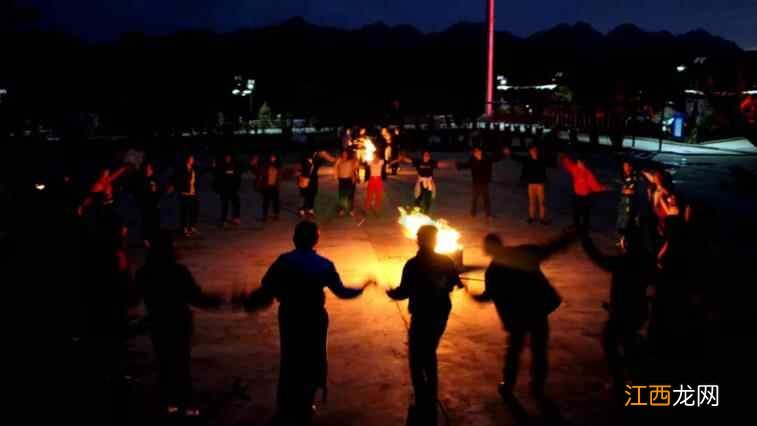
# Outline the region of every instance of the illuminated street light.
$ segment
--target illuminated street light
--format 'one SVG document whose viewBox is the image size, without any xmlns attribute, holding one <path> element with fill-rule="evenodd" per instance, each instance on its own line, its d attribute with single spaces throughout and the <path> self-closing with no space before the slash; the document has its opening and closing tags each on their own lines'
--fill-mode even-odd
<svg viewBox="0 0 757 426">
<path fill-rule="evenodd" d="M 241 94 L 239 93 L 241 93 L 239 89 L 236 89 L 232 90 L 232 95 L 237 96 Z"/>
<path fill-rule="evenodd" d="M 684 65 L 678 65 L 676 68 L 676 69 L 678 72 L 682 72 L 686 71 L 687 67 Z"/>
</svg>

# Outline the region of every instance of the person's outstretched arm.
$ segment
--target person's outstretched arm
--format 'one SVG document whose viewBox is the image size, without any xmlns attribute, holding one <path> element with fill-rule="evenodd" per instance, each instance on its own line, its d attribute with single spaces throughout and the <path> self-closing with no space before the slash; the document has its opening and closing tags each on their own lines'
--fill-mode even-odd
<svg viewBox="0 0 757 426">
<path fill-rule="evenodd" d="M 109 180 L 111 184 L 116 181 L 119 177 L 125 173 L 127 169 L 127 165 L 122 165 L 122 166 L 118 168 L 115 172 L 110 175 Z"/>
<path fill-rule="evenodd" d="M 276 296 L 282 274 L 281 272 L 282 266 L 280 259 L 277 259 L 266 272 L 261 281 L 261 287 L 248 294 L 238 296 L 236 302 L 240 302 L 246 311 L 251 312 L 268 308 L 272 305 Z"/>
<path fill-rule="evenodd" d="M 341 279 L 333 264 L 330 264 L 325 279 L 328 287 L 339 299 L 351 299 L 360 296 L 364 290 L 370 283 L 365 283 L 363 287 L 357 288 L 345 287 L 341 280 Z"/>
<path fill-rule="evenodd" d="M 223 297 L 204 292 L 195 281 L 193 275 L 187 270 L 185 270 L 186 274 L 184 279 L 188 288 L 189 299 L 188 300 L 189 304 L 195 307 L 204 308 L 219 308 L 223 303 Z"/>
<path fill-rule="evenodd" d="M 407 263 L 403 269 L 401 282 L 399 286 L 395 288 L 387 290 L 387 294 L 391 299 L 396 300 L 403 300 L 409 298 L 410 294 L 410 287 L 412 286 L 410 274 L 409 270 Z"/>
<path fill-rule="evenodd" d="M 329 162 L 333 164 L 338 160 L 338 158 L 331 155 L 326 151 L 320 151 L 319 154 L 320 157 Z"/>
<path fill-rule="evenodd" d="M 573 230 L 569 232 L 564 232 L 559 236 L 542 245 L 536 246 L 539 256 L 542 261 L 567 248 L 575 240 L 577 235 Z"/>
</svg>

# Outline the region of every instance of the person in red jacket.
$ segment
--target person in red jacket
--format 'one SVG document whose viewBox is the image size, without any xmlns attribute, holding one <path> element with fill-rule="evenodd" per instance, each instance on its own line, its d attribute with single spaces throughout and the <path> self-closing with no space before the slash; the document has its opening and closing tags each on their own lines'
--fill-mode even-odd
<svg viewBox="0 0 757 426">
<path fill-rule="evenodd" d="M 600 183 L 594 174 L 588 167 L 583 159 L 574 160 L 566 156 L 562 156 L 561 162 L 566 171 L 571 175 L 573 183 L 574 199 L 574 206 L 573 215 L 575 229 L 581 233 L 589 232 L 590 217 L 590 213 L 592 202 L 592 196 L 594 193 L 601 192 L 608 190 L 607 186 Z"/>
</svg>

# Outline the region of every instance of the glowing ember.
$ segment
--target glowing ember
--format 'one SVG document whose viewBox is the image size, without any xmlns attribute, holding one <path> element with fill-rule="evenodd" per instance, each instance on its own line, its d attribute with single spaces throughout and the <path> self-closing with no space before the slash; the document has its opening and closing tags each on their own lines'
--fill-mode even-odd
<svg viewBox="0 0 757 426">
<path fill-rule="evenodd" d="M 427 225 L 434 225 L 438 230 L 437 241 L 435 252 L 442 254 L 453 254 L 463 249 L 459 242 L 460 234 L 457 230 L 451 227 L 445 220 L 441 219 L 435 221 L 425 214 L 420 213 L 419 209 L 415 208 L 409 213 L 401 207 L 399 207 L 400 215 L 399 223 L 403 226 L 404 232 L 406 237 L 414 240 L 416 239 L 418 229 L 422 226 Z"/>
<path fill-rule="evenodd" d="M 363 161 L 370 162 L 373 160 L 376 149 L 375 145 L 372 142 L 369 137 L 366 137 L 361 140 L 360 156 Z"/>
</svg>

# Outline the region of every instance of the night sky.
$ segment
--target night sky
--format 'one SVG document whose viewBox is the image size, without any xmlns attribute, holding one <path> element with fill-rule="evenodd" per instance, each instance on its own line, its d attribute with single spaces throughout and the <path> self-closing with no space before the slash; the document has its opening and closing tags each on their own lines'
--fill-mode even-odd
<svg viewBox="0 0 757 426">
<path fill-rule="evenodd" d="M 188 28 L 208 28 L 219 31 L 231 31 L 244 27 L 255 27 L 278 23 L 292 16 L 301 16 L 311 23 L 354 29 L 380 20 L 390 25 L 410 24 L 424 31 L 440 31 L 459 21 L 482 22 L 484 16 L 485 0 L 106 0 L 20 0 L 21 4 L 32 4 L 40 7 L 46 26 L 74 33 L 92 41 L 102 41 L 114 38 L 124 31 L 141 31 L 152 34 L 162 34 Z M 734 41 L 744 48 L 757 48 L 757 0 L 535 0 L 515 1 L 499 0 L 497 6 L 497 28 L 523 37 L 560 23 L 588 22 L 600 31 L 606 31 L 622 23 L 633 23 L 647 30 L 665 30 L 678 33 L 700 28 Z"/>
</svg>

